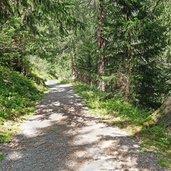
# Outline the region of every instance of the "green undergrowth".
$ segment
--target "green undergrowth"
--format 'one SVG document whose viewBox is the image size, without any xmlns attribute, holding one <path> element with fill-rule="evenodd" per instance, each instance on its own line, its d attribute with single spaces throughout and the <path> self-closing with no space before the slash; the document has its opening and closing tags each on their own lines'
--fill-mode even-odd
<svg viewBox="0 0 171 171">
<path fill-rule="evenodd" d="M 0 152 L 0 161 L 5 159 L 5 158 L 4 154 Z"/>
<path fill-rule="evenodd" d="M 144 124 L 147 120 L 151 114 L 152 112 L 148 111 L 148 110 L 137 107 L 125 101 L 121 98 L 120 97 L 116 97 L 108 98 L 110 97 L 108 93 L 105 93 L 101 92 L 96 88 L 95 87 L 80 83 L 75 83 L 73 84 L 75 92 L 81 96 L 86 102 L 87 105 L 92 113 L 98 115 L 106 121 L 112 123 L 112 124 L 121 128 L 126 129 L 142 142 L 143 149 L 144 153 L 146 151 L 152 151 L 156 152 L 161 155 L 162 155 L 162 160 L 158 162 L 161 166 L 166 167 L 171 167 L 169 163 L 171 163 L 170 160 L 171 148 L 170 150 L 171 139 L 170 135 L 169 130 L 163 127 L 155 126 L 147 128 Z"/>
<path fill-rule="evenodd" d="M 32 72 L 30 73 L 28 77 L 32 80 L 38 84 L 44 84 L 46 80 L 52 80 L 57 79 L 48 73 L 44 71 L 36 69 L 37 68 L 32 68 Z"/>
<path fill-rule="evenodd" d="M 64 79 L 65 80 L 61 80 L 60 79 L 59 84 L 69 84 L 71 81 Z"/>
<path fill-rule="evenodd" d="M 18 119 L 26 115 L 30 114 L 34 112 L 35 108 L 34 108 L 37 101 L 41 99 L 43 97 L 45 88 L 43 84 L 37 84 L 33 81 L 32 80 L 27 78 L 21 74 L 17 72 L 9 70 L 8 68 L 0 66 L 0 143 L 9 142 L 11 138 L 11 135 L 17 130 L 15 122 L 19 122 Z"/>
</svg>

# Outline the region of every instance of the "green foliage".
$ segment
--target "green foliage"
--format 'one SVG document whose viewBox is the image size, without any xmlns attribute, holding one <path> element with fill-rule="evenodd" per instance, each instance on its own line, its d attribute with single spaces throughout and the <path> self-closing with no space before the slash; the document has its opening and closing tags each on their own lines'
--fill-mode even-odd
<svg viewBox="0 0 171 171">
<path fill-rule="evenodd" d="M 170 163 L 171 161 L 170 161 L 166 159 L 162 159 L 158 162 L 161 167 L 166 168 L 171 168 Z"/>
<path fill-rule="evenodd" d="M 62 80 L 58 83 L 61 84 L 69 84 L 71 82 L 68 80 Z"/>
<path fill-rule="evenodd" d="M 91 87 L 85 84 L 75 83 L 74 85 L 76 93 L 80 94 L 86 100 L 88 107 L 89 107 L 95 111 L 93 112 L 98 112 L 102 111 L 102 113 L 109 114 L 116 116 L 118 116 L 118 115 L 127 119 L 131 123 L 135 124 L 136 125 L 142 125 L 146 119 L 149 115 L 149 112 L 146 110 L 141 109 L 125 101 L 121 98 L 116 96 L 117 97 L 108 98 L 109 96 L 109 94 L 100 92 L 97 88 L 93 87 Z"/>
<path fill-rule="evenodd" d="M 71 74 L 72 76 L 71 71 L 71 57 L 64 54 L 63 55 L 59 54 L 58 55 L 54 60 L 53 58 L 53 64 L 51 64 L 51 68 L 49 69 L 49 73 L 53 76 L 57 78 L 59 81 L 64 80 L 70 80 L 70 82 L 72 77 Z"/>
<path fill-rule="evenodd" d="M 42 84 L 38 85 L 34 82 L 25 77 L 21 74 L 17 72 L 9 70 L 8 68 L 0 66 L 0 130 L 0 143 L 9 142 L 11 139 L 11 135 L 15 132 L 15 128 L 9 126 L 13 123 L 8 123 L 8 128 L 5 128 L 5 127 L 4 123 L 15 120 L 24 115 L 32 113 L 32 109 L 35 105 L 36 101 L 40 99 L 40 97 L 42 97 L 44 89 Z"/>
<path fill-rule="evenodd" d="M 31 106 L 38 98 L 41 93 L 41 89 L 38 90 L 38 88 L 34 82 L 28 79 L 21 74 L 18 73 L 10 70 L 4 67 L 0 66 L 0 120 L 2 121 L 5 119 L 10 119 L 14 118 L 18 115 L 21 115 L 26 112 L 25 111 L 26 108 Z"/>
<path fill-rule="evenodd" d="M 15 2 L 8 0 L 6 1 L 2 0 L 0 3 L 0 21 L 1 25 L 0 32 L 0 65 L 6 66 L 22 73 L 25 75 L 30 75 L 31 71 L 31 64 L 29 59 L 28 61 L 28 57 L 32 56 L 36 56 L 39 58 L 45 58 L 50 61 L 54 64 L 51 71 L 52 75 L 56 75 L 56 67 L 54 67 L 57 62 L 54 63 L 54 60 L 58 54 L 63 52 L 60 47 L 61 37 L 64 37 L 69 34 L 68 32 L 72 30 L 82 27 L 82 23 L 73 16 L 74 3 L 68 0 L 61 1 L 59 0 L 48 0 L 44 1 L 34 0 L 19 0 Z"/>
<path fill-rule="evenodd" d="M 49 62 L 45 59 L 41 58 L 38 56 L 30 56 L 27 58 L 31 66 L 30 65 L 30 70 L 28 75 L 26 76 L 29 78 L 34 81 L 38 84 L 45 84 L 45 81 L 49 79 L 55 79 L 55 75 L 52 75 L 51 73 L 51 69 L 52 67 L 50 62 Z"/>
<path fill-rule="evenodd" d="M 85 31 L 78 31 L 77 36 L 73 35 L 74 43 L 78 42 L 73 49 L 75 56 L 74 61 L 76 68 L 76 73 L 77 81 L 81 81 L 89 84 L 97 86 L 100 80 L 104 81 L 106 85 L 106 92 L 109 92 L 114 95 L 116 93 L 121 93 L 128 101 L 146 108 L 150 108 L 155 109 L 160 106 L 170 89 L 170 83 L 167 81 L 170 80 L 170 65 L 165 55 L 169 53 L 169 41 L 170 29 L 169 12 L 171 7 L 169 2 L 162 2 L 160 1 L 156 2 L 152 0 L 141 1 L 137 0 L 129 1 L 126 0 L 122 1 L 115 1 L 105 0 L 103 3 L 104 16 L 102 16 L 103 20 L 98 25 L 99 14 L 99 5 L 98 1 L 89 5 L 83 2 L 78 6 L 80 14 L 78 18 L 84 21 L 85 25 Z M 103 77 L 98 73 L 99 57 L 101 53 L 104 57 L 105 67 L 105 71 Z M 101 36 L 104 42 L 103 53 L 101 51 L 98 47 L 98 30 L 102 30 L 102 34 Z M 91 11 L 89 14 L 84 10 L 85 6 Z M 117 80 L 113 79 L 107 79 L 110 78 L 117 78 Z"/>
<path fill-rule="evenodd" d="M 171 136 L 166 128 L 157 126 L 154 126 L 154 127 L 143 129 L 141 132 L 141 136 L 142 136 L 144 140 L 143 142 L 144 146 L 144 150 L 151 150 L 156 151 L 164 157 L 159 161 L 159 163 L 162 167 L 171 168 L 171 161 L 170 156 L 171 150 L 170 146 L 171 142 Z"/>
<path fill-rule="evenodd" d="M 4 154 L 0 153 L 0 161 L 5 159 L 5 158 Z"/>
<path fill-rule="evenodd" d="M 151 2 L 145 1 L 142 2 L 138 1 L 116 1 L 114 2 L 106 1 L 106 9 L 104 25 L 104 36 L 106 40 L 105 54 L 107 59 L 106 70 L 108 70 L 109 74 L 120 72 L 127 76 L 128 84 L 125 90 L 130 100 L 133 100 L 140 104 L 140 105 L 154 108 L 156 103 L 160 104 L 162 100 L 158 98 L 163 94 L 163 87 L 158 85 L 162 82 L 166 82 L 167 78 L 161 73 L 164 72 L 160 70 L 157 65 L 160 60 L 159 56 L 163 50 L 166 45 L 166 38 L 165 34 L 167 27 L 164 26 L 161 21 L 158 17 L 158 15 L 162 15 L 162 5 L 157 6 L 157 11 L 151 10 L 149 11 L 150 8 L 154 8 Z M 116 66 L 113 68 L 110 66 Z"/>
<path fill-rule="evenodd" d="M 10 131 L 8 132 L 9 131 L 3 132 L 4 131 L 0 132 L 0 144 L 3 143 L 9 143 L 11 140 L 11 135 L 12 135 Z"/>
</svg>

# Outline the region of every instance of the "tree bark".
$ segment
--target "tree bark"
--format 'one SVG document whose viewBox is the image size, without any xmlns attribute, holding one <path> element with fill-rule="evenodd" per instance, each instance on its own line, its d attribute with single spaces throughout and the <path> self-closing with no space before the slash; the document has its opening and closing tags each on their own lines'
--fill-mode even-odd
<svg viewBox="0 0 171 171">
<path fill-rule="evenodd" d="M 72 54 L 72 65 L 71 63 L 72 67 L 72 81 L 75 82 L 77 78 L 77 70 L 76 61 L 75 57 L 76 59 L 75 49 L 75 47 Z"/>
<path fill-rule="evenodd" d="M 128 79 L 126 89 L 126 98 L 128 101 L 131 93 L 131 82 L 132 68 L 131 64 L 132 54 L 131 44 L 132 40 L 130 30 L 128 33 L 128 41 L 130 45 L 127 47 L 127 53 L 126 51 L 127 57 L 127 77 Z M 128 7 L 127 6 L 125 7 L 126 13 L 126 20 L 129 21 L 130 16 L 130 12 Z"/>
<path fill-rule="evenodd" d="M 167 98 L 167 99 L 160 108 L 153 113 L 149 118 L 149 120 L 144 124 L 147 126 L 158 125 L 166 127 L 170 127 L 171 129 L 171 96 Z"/>
<path fill-rule="evenodd" d="M 98 46 L 100 53 L 98 64 L 98 72 L 100 76 L 101 77 L 104 75 L 105 71 L 105 58 L 103 53 L 104 49 L 103 31 L 103 29 L 102 24 L 104 19 L 104 15 L 103 0 L 99 0 L 99 17 L 98 21 L 99 19 L 98 24 Z M 100 78 L 99 83 L 99 90 L 104 92 L 105 90 L 105 83 L 102 79 L 102 78 Z"/>
</svg>

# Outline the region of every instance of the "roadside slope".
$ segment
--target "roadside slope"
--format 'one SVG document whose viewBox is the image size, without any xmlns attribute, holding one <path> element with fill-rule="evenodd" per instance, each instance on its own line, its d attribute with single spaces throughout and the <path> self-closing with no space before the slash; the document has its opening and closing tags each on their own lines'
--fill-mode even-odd
<svg viewBox="0 0 171 171">
<path fill-rule="evenodd" d="M 43 92 L 43 86 L 38 86 L 35 82 L 31 80 L 19 73 L 11 70 L 7 68 L 0 65 L 0 143 L 4 142 L 5 141 L 9 141 L 9 133 L 13 132 L 12 128 L 11 127 L 11 121 L 16 121 L 19 117 L 29 113 L 32 109 L 33 105 L 34 107 L 37 99 L 38 100 L 42 94 Z M 10 123 L 5 123 L 10 120 Z"/>
</svg>

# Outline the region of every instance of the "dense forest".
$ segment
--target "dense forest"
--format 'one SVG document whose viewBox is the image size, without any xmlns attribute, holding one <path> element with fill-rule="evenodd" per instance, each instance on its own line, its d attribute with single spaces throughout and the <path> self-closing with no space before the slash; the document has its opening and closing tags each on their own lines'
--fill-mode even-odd
<svg viewBox="0 0 171 171">
<path fill-rule="evenodd" d="M 11 0 L 0 0 L 0 122 L 3 126 L 6 121 L 17 118 L 22 115 L 29 112 L 36 101 L 41 98 L 44 91 L 44 82 L 49 79 L 57 79 L 63 82 L 74 82 L 75 91 L 85 98 L 89 107 L 96 110 L 94 112 L 101 112 L 105 109 L 107 114 L 120 113 L 125 118 L 130 119 L 128 124 L 139 125 L 142 127 L 142 132 L 136 134 L 143 134 L 148 139 L 150 134 L 155 134 L 150 139 L 163 155 L 169 156 L 168 148 L 171 140 L 170 134 L 171 120 L 171 99 L 170 95 L 171 85 L 171 1 L 167 0 L 100 0 Z M 3 127 L 0 131 L 0 142 L 8 140 L 7 128 Z"/>
</svg>

